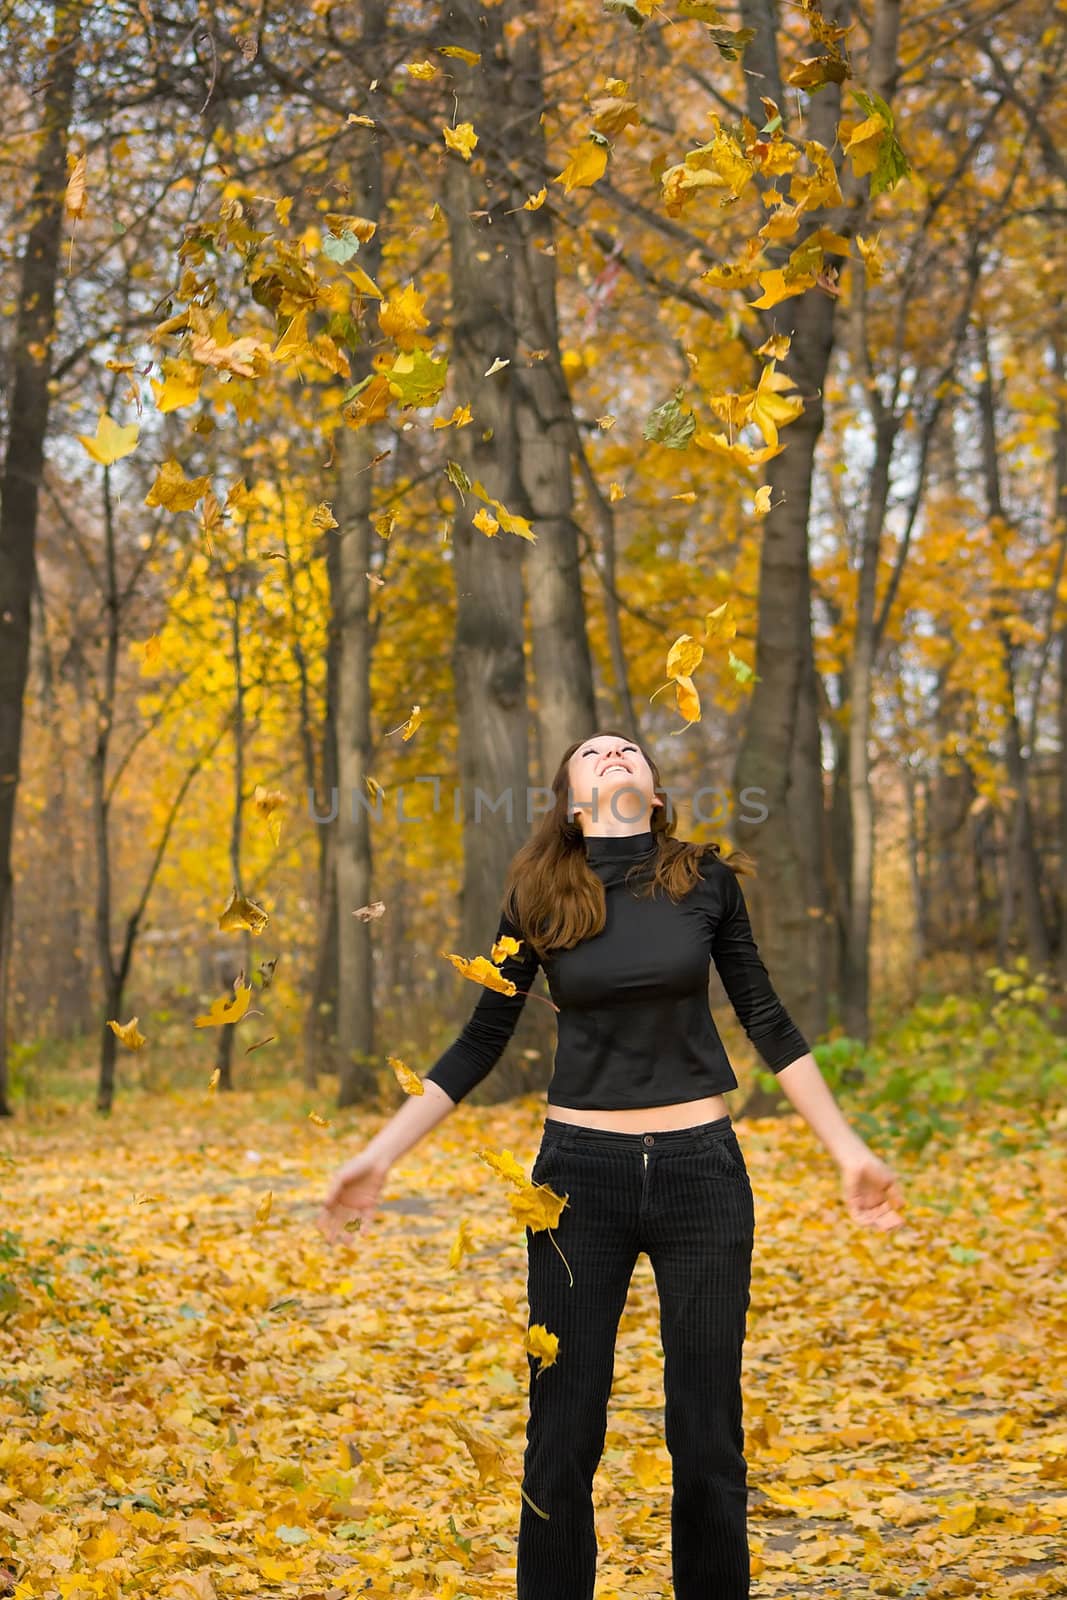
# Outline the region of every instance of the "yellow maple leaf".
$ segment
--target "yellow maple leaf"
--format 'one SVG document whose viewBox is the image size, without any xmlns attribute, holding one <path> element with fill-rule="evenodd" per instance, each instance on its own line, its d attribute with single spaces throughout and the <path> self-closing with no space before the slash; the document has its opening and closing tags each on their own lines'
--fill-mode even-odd
<svg viewBox="0 0 1067 1600">
<path fill-rule="evenodd" d="M 537 1374 L 538 1378 L 549 1366 L 554 1364 L 557 1358 L 559 1347 L 559 1336 L 549 1332 L 543 1324 L 531 1324 L 528 1329 L 524 1343 L 524 1349 L 541 1362 Z"/>
<path fill-rule="evenodd" d="M 307 326 L 310 307 L 302 307 L 293 316 L 271 352 L 272 359 L 277 361 L 304 356 L 310 354 L 309 347 Z"/>
<path fill-rule="evenodd" d="M 466 958 L 450 952 L 448 958 L 460 973 L 465 977 L 497 992 L 512 996 L 518 991 L 514 982 L 503 977 L 498 968 L 484 956 Z"/>
<path fill-rule="evenodd" d="M 76 435 L 91 457 L 102 465 L 109 465 L 130 454 L 135 449 L 139 435 L 139 426 L 136 422 L 124 426 L 118 423 L 105 411 L 100 413 L 95 436 Z"/>
<path fill-rule="evenodd" d="M 797 418 L 803 411 L 803 399 L 798 395 L 785 395 L 781 391 L 793 389 L 793 381 L 788 375 L 775 371 L 775 364 L 772 360 L 764 367 L 753 395 L 749 419 L 759 428 L 767 445 L 773 447 L 778 445 L 778 426 L 783 426 Z"/>
<path fill-rule="evenodd" d="M 260 933 L 269 923 L 269 915 L 259 905 L 247 898 L 239 895 L 234 887 L 230 900 L 218 920 L 218 926 L 221 931 L 233 931 L 246 929 L 255 934 Z"/>
<path fill-rule="evenodd" d="M 345 274 L 356 287 L 360 295 L 368 294 L 377 299 L 383 298 L 382 292 L 371 277 L 359 266 L 347 269 Z"/>
<path fill-rule="evenodd" d="M 499 966 L 507 956 L 517 956 L 522 947 L 523 941 L 512 936 L 502 935 L 491 947 L 490 958 L 493 963 Z"/>
<path fill-rule="evenodd" d="M 577 187 L 590 187 L 603 176 L 607 166 L 608 150 L 606 143 L 589 138 L 585 140 L 571 155 L 565 167 L 553 180 L 562 183 L 567 194 Z"/>
<path fill-rule="evenodd" d="M 461 155 L 463 159 L 469 162 L 474 148 L 478 142 L 478 136 L 470 122 L 465 122 L 457 125 L 454 129 L 446 126 L 442 129 L 443 137 L 448 148 Z"/>
<path fill-rule="evenodd" d="M 388 376 L 379 373 L 342 407 L 342 416 L 347 426 L 356 429 L 386 419 L 392 397 Z"/>
<path fill-rule="evenodd" d="M 479 1476 L 480 1486 L 485 1486 L 501 1479 L 514 1480 L 515 1475 L 504 1449 L 496 1439 L 482 1430 L 475 1430 L 455 1415 L 445 1415 L 442 1420 L 452 1427 L 469 1451 Z"/>
<path fill-rule="evenodd" d="M 479 1157 L 496 1172 L 514 1185 L 520 1188 L 530 1187 L 525 1171 L 508 1149 L 498 1153 L 485 1149 L 478 1152 Z"/>
<path fill-rule="evenodd" d="M 751 306 L 763 309 L 771 308 L 788 298 L 802 293 L 815 284 L 817 275 L 813 272 L 802 273 L 787 282 L 784 269 L 777 268 L 759 273 L 758 278 L 763 292 L 759 298 L 748 302 Z"/>
<path fill-rule="evenodd" d="M 403 68 L 413 78 L 420 81 L 431 81 L 437 74 L 437 66 L 428 60 L 417 62 L 404 63 Z"/>
<path fill-rule="evenodd" d="M 425 1091 L 424 1082 L 399 1058 L 389 1054 L 387 1061 L 394 1073 L 398 1082 L 407 1095 L 423 1095 Z"/>
<path fill-rule="evenodd" d="M 791 336 L 783 333 L 774 333 L 757 348 L 756 354 L 764 356 L 770 359 L 779 360 L 784 359 L 788 352 L 791 344 Z"/>
<path fill-rule="evenodd" d="M 460 59 L 471 65 L 478 64 L 481 59 L 481 53 L 473 51 L 461 47 L 449 45 L 449 46 L 438 47 L 439 53 Z"/>
<path fill-rule="evenodd" d="M 499 529 L 500 525 L 498 521 L 486 508 L 482 507 L 472 518 L 472 524 L 488 537 L 495 535 Z"/>
<path fill-rule="evenodd" d="M 856 176 L 863 176 L 873 171 L 878 163 L 882 143 L 889 129 L 885 118 L 877 111 L 856 125 L 842 145 L 842 151 L 852 157 L 853 167 Z"/>
<path fill-rule="evenodd" d="M 689 634 L 683 634 L 672 644 L 667 657 L 666 670 L 669 677 L 674 678 L 680 675 L 690 676 L 701 663 L 704 653 L 703 646 Z"/>
<path fill-rule="evenodd" d="M 203 377 L 203 368 L 191 361 L 170 357 L 162 362 L 163 381 L 152 378 L 150 382 L 156 401 L 157 409 L 163 414 L 191 405 L 197 400 Z"/>
<path fill-rule="evenodd" d="M 692 442 L 696 445 L 722 455 L 734 462 L 746 466 L 763 464 L 783 450 L 785 445 L 767 446 L 758 450 L 739 441 L 732 441 L 723 433 L 713 433 L 697 428 L 692 437 Z"/>
<path fill-rule="evenodd" d="M 868 239 L 857 233 L 856 244 L 863 262 L 867 280 L 872 283 L 881 280 L 886 269 L 885 259 L 879 247 L 880 234 L 873 239 Z"/>
<path fill-rule="evenodd" d="M 318 1127 L 329 1129 L 332 1124 L 315 1111 L 308 1112 L 308 1120 Z"/>
<path fill-rule="evenodd" d="M 398 293 L 390 294 L 384 305 L 380 305 L 378 314 L 380 330 L 386 336 L 393 339 L 400 350 L 407 351 L 424 346 L 426 341 L 417 336 L 430 325 L 425 313 L 426 295 L 416 290 L 413 284 L 409 284 Z"/>
<path fill-rule="evenodd" d="M 756 515 L 762 516 L 768 513 L 771 508 L 772 487 L 766 484 L 757 489 L 754 499 L 754 511 Z"/>
<path fill-rule="evenodd" d="M 691 678 L 686 675 L 678 674 L 675 679 L 676 692 L 678 709 L 689 725 L 701 719 L 701 712 L 699 696 Z"/>
<path fill-rule="evenodd" d="M 706 615 L 705 622 L 705 638 L 728 642 L 736 636 L 737 626 L 729 611 L 730 601 L 725 601 Z"/>
<path fill-rule="evenodd" d="M 253 801 L 257 812 L 265 821 L 272 839 L 276 847 L 280 844 L 282 813 L 288 802 L 284 791 L 268 789 L 258 783 L 254 788 Z"/>
<path fill-rule="evenodd" d="M 526 209 L 532 211 L 539 209 L 543 206 L 547 197 L 547 186 L 543 186 L 536 194 L 529 196 L 523 205 L 522 209 Z"/>
<path fill-rule="evenodd" d="M 116 1020 L 108 1019 L 108 1025 L 119 1040 L 125 1047 L 131 1050 L 137 1050 L 143 1047 L 146 1042 L 146 1037 L 138 1031 L 138 1017 L 134 1016 L 126 1025 L 119 1024 Z"/>
<path fill-rule="evenodd" d="M 268 1222 L 271 1212 L 273 1194 L 272 1190 L 268 1190 L 256 1209 L 254 1226 L 257 1231 Z"/>
<path fill-rule="evenodd" d="M 210 486 L 210 479 L 207 475 L 192 479 L 187 479 L 179 462 L 170 458 L 158 469 L 156 477 L 144 501 L 147 506 L 161 506 L 173 512 L 192 510 Z"/>
<path fill-rule="evenodd" d="M 432 425 L 433 430 L 451 426 L 462 427 L 470 424 L 473 419 L 470 404 L 461 406 L 456 405 L 451 416 L 447 418 L 433 418 Z"/>
<path fill-rule="evenodd" d="M 238 1022 L 246 1014 L 252 995 L 252 986 L 240 985 L 232 998 L 222 997 L 213 1002 L 209 1012 L 195 1018 L 195 1026 L 199 1028 L 221 1026 Z"/>
<path fill-rule="evenodd" d="M 465 1217 L 461 1219 L 457 1234 L 449 1253 L 449 1265 L 453 1268 L 458 1267 L 464 1255 L 473 1252 L 473 1246 L 470 1231 L 469 1219 Z"/>
<path fill-rule="evenodd" d="M 415 704 L 409 717 L 403 726 L 402 738 L 405 742 L 411 738 L 422 722 L 422 713 L 420 704 Z"/>
</svg>

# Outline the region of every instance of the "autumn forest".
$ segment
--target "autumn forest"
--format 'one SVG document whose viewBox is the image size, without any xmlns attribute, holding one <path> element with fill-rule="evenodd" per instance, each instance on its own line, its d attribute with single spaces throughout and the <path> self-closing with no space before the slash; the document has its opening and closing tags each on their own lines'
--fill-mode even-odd
<svg viewBox="0 0 1067 1600">
<path fill-rule="evenodd" d="M 759 1231 L 745 1371 L 754 1592 L 764 1598 L 1061 1594 L 1067 1430 L 1046 1354 L 1063 1323 L 1062 1156 L 1067 1078 L 1067 29 L 1048 1 L 499 0 L 194 5 L 185 0 L 10 0 L 1 9 L 0 354 L 0 1594 L 23 1600 L 217 1600 L 228 1595 L 512 1600 L 526 1386 L 523 1233 L 508 1197 L 537 1146 L 556 1028 L 541 978 L 498 1065 L 442 1129 L 396 1162 L 375 1225 L 330 1254 L 310 1225 L 329 1172 L 412 1096 L 479 998 L 508 866 L 538 820 L 564 750 L 598 730 L 628 730 L 657 761 L 682 837 L 742 848 L 756 865 L 743 887 L 764 962 L 847 1114 L 903 1177 L 908 1226 L 882 1239 L 849 1227 L 826 1157 L 786 1104 L 713 977 L 710 1001 L 741 1084 L 730 1103 L 755 1188 Z M 655 1283 L 642 1259 L 622 1321 L 598 1512 L 598 1600 L 670 1596 L 669 1498 Z"/>
</svg>

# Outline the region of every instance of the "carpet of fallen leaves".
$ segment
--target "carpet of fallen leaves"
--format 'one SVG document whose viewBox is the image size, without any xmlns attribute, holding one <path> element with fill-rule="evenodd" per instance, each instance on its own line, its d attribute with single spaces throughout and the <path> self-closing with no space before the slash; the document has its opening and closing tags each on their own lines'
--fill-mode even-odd
<svg viewBox="0 0 1067 1600">
<path fill-rule="evenodd" d="M 312 1224 L 329 1173 L 380 1125 L 299 1090 L 123 1097 L 108 1121 L 81 1107 L 35 1108 L 0 1127 L 0 1594 L 68 1600 L 155 1595 L 184 1600 L 240 1595 L 456 1600 L 512 1596 L 527 1399 L 525 1236 L 510 1217 L 506 1185 L 477 1152 L 510 1150 L 528 1172 L 538 1143 L 543 1101 L 459 1110 L 393 1168 L 373 1227 L 331 1251 Z M 1061 1528 L 1067 1513 L 1063 1139 L 1067 1111 L 1043 1123 L 991 1108 L 946 1145 L 906 1157 L 880 1146 L 905 1183 L 907 1224 L 887 1236 L 853 1225 L 839 1197 L 837 1171 L 796 1116 L 737 1124 L 756 1197 L 757 1235 L 744 1376 L 754 1596 L 1031 1596 L 1063 1594 Z M 642 1254 L 620 1328 L 605 1453 L 595 1490 L 600 1554 L 597 1600 L 670 1597 L 670 1462 L 662 1436 L 662 1362 L 654 1277 Z M 462 1222 L 472 1248 L 449 1261 Z"/>
</svg>

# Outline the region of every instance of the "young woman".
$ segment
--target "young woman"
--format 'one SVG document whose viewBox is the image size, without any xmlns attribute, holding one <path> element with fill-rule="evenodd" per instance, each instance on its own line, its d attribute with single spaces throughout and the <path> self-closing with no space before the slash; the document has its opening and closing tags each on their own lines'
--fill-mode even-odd
<svg viewBox="0 0 1067 1600">
<path fill-rule="evenodd" d="M 529 1321 L 559 1336 L 557 1362 L 543 1370 L 531 1354 L 524 1490 L 546 1519 L 521 1502 L 517 1562 L 517 1600 L 593 1600 L 597 1555 L 591 1487 L 604 1444 L 618 1325 L 638 1253 L 648 1253 L 657 1285 L 664 1364 L 666 1446 L 672 1458 L 672 1571 L 675 1600 L 745 1600 L 750 1590 L 741 1374 L 754 1238 L 753 1198 L 746 1165 L 722 1095 L 738 1084 L 707 1007 L 711 960 L 754 1048 L 842 1171 L 844 1201 L 855 1221 L 885 1230 L 902 1222 L 899 1180 L 846 1123 L 803 1037 L 778 999 L 757 950 L 735 867 L 710 846 L 675 839 L 656 765 L 632 738 L 608 731 L 569 747 L 553 780 L 554 807 L 511 862 L 497 936 L 522 940 L 499 970 L 517 985 L 513 997 L 485 989 L 464 1029 L 426 1076 L 424 1095 L 410 1098 L 364 1150 L 338 1169 L 317 1224 L 331 1244 L 351 1218 L 369 1223 L 391 1164 L 433 1127 L 494 1067 L 509 1039 L 540 964 L 558 1011 L 558 1040 L 541 1145 L 530 1178 L 568 1197 L 554 1237 L 527 1229 Z"/>
</svg>

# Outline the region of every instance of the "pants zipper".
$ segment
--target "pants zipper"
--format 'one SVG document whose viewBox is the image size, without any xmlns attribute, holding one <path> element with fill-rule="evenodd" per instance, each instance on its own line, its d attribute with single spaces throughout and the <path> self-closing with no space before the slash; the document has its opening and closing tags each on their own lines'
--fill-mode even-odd
<svg viewBox="0 0 1067 1600">
<path fill-rule="evenodd" d="M 648 1163 L 648 1153 L 643 1151 L 644 1167 L 645 1171 L 647 1171 Z"/>
</svg>

